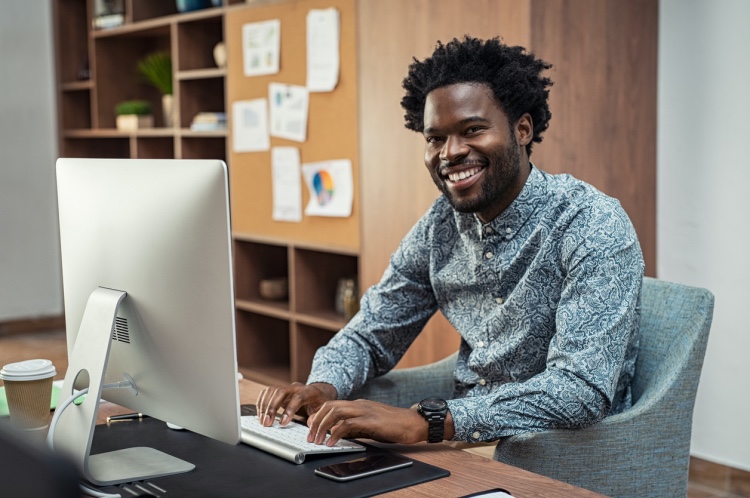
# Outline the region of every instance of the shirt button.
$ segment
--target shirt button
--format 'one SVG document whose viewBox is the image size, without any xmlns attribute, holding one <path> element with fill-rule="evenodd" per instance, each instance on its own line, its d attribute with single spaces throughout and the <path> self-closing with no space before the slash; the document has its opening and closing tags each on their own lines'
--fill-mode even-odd
<svg viewBox="0 0 750 498">
<path fill-rule="evenodd" d="M 493 257 L 493 253 L 488 251 L 488 252 L 485 253 L 485 258 L 487 259 L 491 259 Z"/>
<path fill-rule="evenodd" d="M 485 232 L 486 234 L 490 234 L 493 233 L 493 229 L 491 227 L 487 226 L 486 228 L 485 226 Z"/>
<path fill-rule="evenodd" d="M 509 227 L 505 229 L 506 234 L 510 234 L 512 233 L 512 229 Z"/>
<path fill-rule="evenodd" d="M 502 297 L 498 297 L 497 296 L 496 301 L 498 304 L 503 304 L 504 301 Z"/>
<path fill-rule="evenodd" d="M 479 380 L 479 384 L 483 386 L 485 386 L 487 382 L 486 379 L 483 378 Z"/>
<path fill-rule="evenodd" d="M 477 344 L 477 347 L 481 348 L 485 346 L 484 345 L 483 341 L 479 341 Z"/>
<path fill-rule="evenodd" d="M 478 439 L 482 436 L 481 435 L 478 431 L 474 431 L 476 432 L 472 433 L 472 438 L 477 439 Z"/>
</svg>

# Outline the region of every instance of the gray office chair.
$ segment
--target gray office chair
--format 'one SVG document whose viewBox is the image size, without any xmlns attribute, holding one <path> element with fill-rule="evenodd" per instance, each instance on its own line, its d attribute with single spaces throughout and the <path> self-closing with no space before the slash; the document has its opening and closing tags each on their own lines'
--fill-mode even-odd
<svg viewBox="0 0 750 498">
<path fill-rule="evenodd" d="M 518 435 L 501 439 L 495 451 L 493 459 L 613 497 L 686 497 L 693 408 L 713 313 L 714 296 L 709 291 L 644 277 L 642 296 L 640 348 L 633 385 L 634 404 L 631 409 L 610 417 L 591 427 L 579 430 L 556 430 Z M 370 382 L 353 395 L 406 407 L 427 396 L 450 396 L 455 359 L 453 355 L 443 360 L 426 366 L 393 371 Z"/>
</svg>

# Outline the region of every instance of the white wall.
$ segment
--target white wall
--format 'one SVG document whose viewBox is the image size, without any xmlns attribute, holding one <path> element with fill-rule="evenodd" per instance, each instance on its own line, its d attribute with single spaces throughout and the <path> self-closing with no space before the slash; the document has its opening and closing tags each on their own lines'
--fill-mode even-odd
<svg viewBox="0 0 750 498">
<path fill-rule="evenodd" d="M 50 2 L 45 0 L 0 0 L 0 147 L 0 321 L 59 315 L 63 313 L 54 173 L 54 164 L 57 154 L 55 128 L 54 72 Z"/>
<path fill-rule="evenodd" d="M 658 185 L 657 208 L 658 245 L 657 270 L 660 278 L 708 288 L 716 295 L 714 319 L 695 410 L 691 453 L 695 456 L 750 471 L 750 326 L 750 126 L 750 0 L 660 0 L 658 119 Z"/>
</svg>

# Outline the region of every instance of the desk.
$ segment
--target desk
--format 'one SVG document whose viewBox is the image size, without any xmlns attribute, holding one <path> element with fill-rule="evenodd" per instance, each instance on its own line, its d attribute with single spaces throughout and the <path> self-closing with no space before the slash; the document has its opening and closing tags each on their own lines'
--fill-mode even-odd
<svg viewBox="0 0 750 498">
<path fill-rule="evenodd" d="M 404 445 L 382 444 L 383 446 L 417 460 L 449 470 L 452 476 L 395 491 L 386 495 L 393 498 L 422 497 L 426 498 L 443 497 L 456 497 L 497 487 L 505 488 L 519 498 L 535 497 L 580 498 L 592 498 L 604 496 L 599 494 L 498 462 L 484 458 L 440 444 L 421 443 L 414 445 Z M 239 382 L 240 392 L 241 403 L 255 403 L 258 394 L 264 386 L 248 380 L 243 380 Z M 111 403 L 105 403 L 100 406 L 97 423 L 105 423 L 108 416 L 129 411 Z M 378 445 L 382 443 L 371 443 Z"/>
</svg>

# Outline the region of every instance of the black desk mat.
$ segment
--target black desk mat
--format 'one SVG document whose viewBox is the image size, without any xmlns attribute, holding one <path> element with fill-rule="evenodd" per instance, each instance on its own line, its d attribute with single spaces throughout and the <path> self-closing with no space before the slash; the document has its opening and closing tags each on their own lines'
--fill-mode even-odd
<svg viewBox="0 0 750 498">
<path fill-rule="evenodd" d="M 415 460 L 412 466 L 343 483 L 337 482 L 315 475 L 313 470 L 321 466 L 362 457 L 362 452 L 329 456 L 309 455 L 304 464 L 298 465 L 244 444 L 233 446 L 187 431 L 176 431 L 167 428 L 165 423 L 156 419 L 148 418 L 139 421 L 124 421 L 96 427 L 91 454 L 138 446 L 149 446 L 194 464 L 196 468 L 191 472 L 150 480 L 166 491 L 163 497 L 240 497 L 273 496 L 287 498 L 302 497 L 307 498 L 368 497 L 451 475 L 449 471 Z M 367 445 L 366 454 L 389 453 L 386 449 Z M 117 491 L 116 487 L 104 487 L 103 491 Z"/>
</svg>

